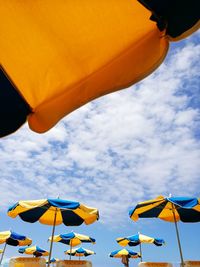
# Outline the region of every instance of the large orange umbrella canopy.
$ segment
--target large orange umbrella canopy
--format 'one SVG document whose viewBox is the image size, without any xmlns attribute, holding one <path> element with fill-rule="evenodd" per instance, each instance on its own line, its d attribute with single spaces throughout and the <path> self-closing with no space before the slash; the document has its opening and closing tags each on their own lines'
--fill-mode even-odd
<svg viewBox="0 0 200 267">
<path fill-rule="evenodd" d="M 111 92 L 130 86 L 148 75 L 161 64 L 167 52 L 169 40 L 165 33 L 169 13 L 164 18 L 164 22 L 160 21 L 161 14 L 155 9 L 153 20 L 158 19 L 158 28 L 155 22 L 149 19 L 153 8 L 145 3 L 141 4 L 136 0 L 104 0 L 98 1 L 88 0 L 84 1 L 76 0 L 70 1 L 60 0 L 55 2 L 47 0 L 13 1 L 0 1 L 0 15 L 1 19 L 0 30 L 0 64 L 1 68 L 0 75 L 0 100 L 0 113 L 2 117 L 0 136 L 8 134 L 15 130 L 28 119 L 29 126 L 33 130 L 40 133 L 47 131 L 63 117 L 84 104 L 96 98 Z M 188 26 L 196 30 L 198 19 Z M 192 11 L 196 10 L 193 0 L 189 0 L 190 4 L 193 8 Z M 191 16 L 191 9 L 187 16 Z M 183 24 L 175 21 L 177 25 Z M 178 18 L 182 18 L 180 13 Z M 156 2 L 165 2 L 170 0 Z"/>
</svg>

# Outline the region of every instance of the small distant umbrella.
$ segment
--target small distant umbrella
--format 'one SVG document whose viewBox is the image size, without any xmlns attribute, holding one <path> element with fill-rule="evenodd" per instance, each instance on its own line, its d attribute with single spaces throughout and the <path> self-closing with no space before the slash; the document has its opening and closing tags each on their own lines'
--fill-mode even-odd
<svg viewBox="0 0 200 267">
<path fill-rule="evenodd" d="M 56 235 L 53 238 L 53 242 L 61 242 L 61 243 L 69 245 L 73 247 L 78 245 L 82 243 L 91 243 L 95 244 L 95 239 L 89 236 L 73 232 L 72 232 L 64 234 Z M 51 240 L 51 237 L 49 237 L 49 240 Z"/>
<path fill-rule="evenodd" d="M 132 251 L 128 249 L 123 249 L 121 250 L 116 250 L 112 252 L 111 252 L 109 256 L 111 257 L 118 258 L 122 258 L 122 263 L 126 266 L 128 267 L 129 265 L 129 258 L 136 258 L 140 257 L 140 254 L 136 252 Z"/>
<path fill-rule="evenodd" d="M 50 266 L 50 262 L 53 244 L 53 239 L 55 230 L 55 226 L 63 223 L 67 226 L 78 226 L 84 223 L 87 225 L 95 222 L 99 218 L 99 214 L 96 208 L 89 207 L 82 204 L 78 202 L 64 200 L 57 198 L 59 199 L 46 199 L 27 201 L 20 201 L 15 204 L 8 209 L 8 215 L 13 218 L 19 215 L 21 219 L 27 222 L 33 223 L 38 221 L 43 224 L 51 225 L 53 226 L 52 231 L 52 235 L 50 247 L 48 267 Z"/>
<path fill-rule="evenodd" d="M 50 261 L 50 263 L 53 263 L 59 261 L 59 259 L 55 258 L 51 258 Z M 46 260 L 46 263 L 48 263 L 48 260 Z"/>
<path fill-rule="evenodd" d="M 80 257 L 86 256 L 85 257 L 92 255 L 96 254 L 94 253 L 96 252 L 80 247 L 75 249 L 65 251 L 65 254 L 72 255 L 70 256 L 75 256 L 79 257 L 79 259 L 80 261 Z"/>
<path fill-rule="evenodd" d="M 30 255 L 34 255 L 35 257 L 48 256 L 49 254 L 49 252 L 43 249 L 36 245 L 35 246 L 27 247 L 23 247 L 18 250 L 18 252 L 23 254 L 24 253 Z"/>
<path fill-rule="evenodd" d="M 194 223 L 200 221 L 200 199 L 196 198 L 186 197 L 170 197 L 172 196 L 166 197 L 160 196 L 154 199 L 138 203 L 135 208 L 131 209 L 129 213 L 131 219 L 136 221 L 140 218 L 153 218 L 153 217 L 162 219 L 162 220 L 175 223 L 176 232 L 181 260 L 181 265 L 184 266 L 184 262 L 179 235 L 177 223 L 178 221 Z"/>
<path fill-rule="evenodd" d="M 10 231 L 6 231 L 0 232 L 0 244 L 1 244 L 5 243 L 4 248 L 1 253 L 2 253 L 0 263 L 1 265 L 6 248 L 7 245 L 16 246 L 21 246 L 30 245 L 32 244 L 32 240 L 29 238 L 25 236 L 14 232 L 9 230 Z"/>
<path fill-rule="evenodd" d="M 135 246 L 139 245 L 140 246 L 140 250 L 141 262 L 142 260 L 142 250 L 141 243 L 151 243 L 156 245 L 157 246 L 161 246 L 166 243 L 165 242 L 163 239 L 150 237 L 139 233 L 138 234 L 126 237 L 116 239 L 119 245 L 123 246 L 127 246 L 127 245 L 131 246 Z"/>
<path fill-rule="evenodd" d="M 73 232 L 72 232 L 64 234 L 56 235 L 53 238 L 53 241 L 49 236 L 49 240 L 52 240 L 54 243 L 55 242 L 60 242 L 64 244 L 70 245 L 70 252 L 72 248 L 72 247 L 76 246 L 82 243 L 91 243 L 95 244 L 95 239 L 89 236 Z M 70 258 L 71 260 L 71 255 Z"/>
<path fill-rule="evenodd" d="M 0 254 L 4 253 L 3 252 L 3 249 L 0 249 Z"/>
<path fill-rule="evenodd" d="M 59 261 L 59 259 L 55 258 L 51 258 L 50 261 L 50 263 L 53 263 L 53 267 L 55 263 Z M 48 260 L 46 260 L 46 264 L 48 264 Z"/>
</svg>

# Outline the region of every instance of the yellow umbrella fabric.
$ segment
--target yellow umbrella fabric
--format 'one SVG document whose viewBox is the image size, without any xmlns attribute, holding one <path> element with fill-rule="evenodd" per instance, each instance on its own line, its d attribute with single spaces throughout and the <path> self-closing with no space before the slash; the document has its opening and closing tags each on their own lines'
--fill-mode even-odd
<svg viewBox="0 0 200 267">
<path fill-rule="evenodd" d="M 17 129 L 28 118 L 28 122 L 31 129 L 40 133 L 47 131 L 63 117 L 84 104 L 98 97 L 127 87 L 137 82 L 147 76 L 161 64 L 168 50 L 169 39 L 165 32 L 166 24 L 161 32 L 157 27 L 155 22 L 150 20 L 152 9 L 134 0 L 106 0 L 96 1 L 92 0 L 80 1 L 76 0 L 72 1 L 60 0 L 56 2 L 47 0 L 23 0 L 0 1 L 0 15 L 1 19 L 0 30 L 0 65 L 4 90 L 1 89 L 3 110 L 9 116 L 12 109 L 13 117 L 5 117 L 5 130 L 1 127 L 1 137 Z M 196 17 L 189 33 L 197 29 Z M 178 14 L 172 14 L 172 20 L 177 17 L 182 18 L 181 13 L 177 10 Z M 192 8 L 185 17 L 190 17 L 195 9 L 191 3 Z M 16 107 L 12 107 L 12 100 L 17 100 Z M 171 26 L 182 26 L 180 21 Z"/>
<path fill-rule="evenodd" d="M 31 129 L 39 133 L 47 131 L 63 117 L 77 108 L 90 101 L 105 94 L 127 87 L 145 77 L 161 64 L 168 50 L 168 40 L 164 34 L 158 30 L 155 23 L 149 20 L 151 12 L 136 1 L 128 0 L 106 0 L 96 1 L 92 0 L 82 1 L 65 1 L 61 0 L 57 2 L 46 0 L 32 1 L 23 1 L 14 0 L 0 2 L 0 15 L 1 19 L 0 30 L 2 37 L 0 41 L 0 60 L 1 68 L 30 108 L 30 113 L 28 117 L 28 122 Z"/>
</svg>

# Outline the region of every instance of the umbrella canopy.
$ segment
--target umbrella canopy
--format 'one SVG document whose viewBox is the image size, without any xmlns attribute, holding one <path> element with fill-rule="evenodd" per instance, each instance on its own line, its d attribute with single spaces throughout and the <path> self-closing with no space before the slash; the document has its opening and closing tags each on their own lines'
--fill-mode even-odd
<svg viewBox="0 0 200 267">
<path fill-rule="evenodd" d="M 75 249 L 65 251 L 65 254 L 72 255 L 72 256 L 76 256 L 80 257 L 85 256 L 85 257 L 95 254 L 95 252 L 91 250 L 86 249 L 84 248 L 80 247 Z"/>
<path fill-rule="evenodd" d="M 11 6 L 10 1 L 1 1 L 0 10 L 1 23 L 0 28 L 0 49 L 1 53 L 0 78 L 0 83 L 4 90 L 0 90 L 0 108 L 1 121 L 0 136 L 4 136 L 18 129 L 27 119 L 31 129 L 39 133 L 47 131 L 52 127 L 63 117 L 81 106 L 98 97 L 127 87 L 139 81 L 154 71 L 162 62 L 167 54 L 169 43 L 169 38 L 182 38 L 198 29 L 199 25 L 198 0 L 178 0 L 174 3 L 170 0 L 161 1 L 137 0 L 97 1 L 92 0 L 82 1 L 62 1 L 58 2 L 45 0 L 36 1 L 20 1 L 14 0 Z"/>
<path fill-rule="evenodd" d="M 65 234 L 61 234 L 53 237 L 53 239 L 49 238 L 50 241 L 56 242 L 60 242 L 64 244 L 70 245 L 70 251 L 72 251 L 72 247 L 76 246 L 82 243 L 91 243 L 95 244 L 95 239 L 91 237 L 84 235 L 72 232 Z M 70 260 L 71 258 L 71 254 L 69 254 L 70 256 Z"/>
<path fill-rule="evenodd" d="M 160 196 L 155 199 L 142 202 L 138 203 L 136 207 L 130 210 L 129 214 L 132 220 L 136 221 L 140 218 L 158 218 L 170 222 L 174 222 L 175 224 L 181 259 L 182 266 L 183 264 L 183 258 L 180 241 L 177 224 L 178 221 L 187 222 L 200 222 L 200 199 L 196 198 L 186 197 L 166 197 Z"/>
<path fill-rule="evenodd" d="M 95 222 L 98 218 L 98 210 L 95 208 L 88 207 L 78 202 L 71 201 L 58 199 L 40 199 L 42 200 L 24 201 L 20 201 L 15 204 L 8 209 L 8 215 L 13 218 L 19 215 L 21 219 L 27 222 L 33 223 L 37 221 L 43 224 L 52 225 L 54 224 L 54 218 L 55 219 L 55 225 L 58 225 L 63 223 L 67 226 L 77 226 L 83 223 L 88 224 Z M 56 220 L 55 217 L 55 213 L 56 215 Z"/>
<path fill-rule="evenodd" d="M 51 258 L 50 261 L 50 263 L 54 263 L 60 260 L 56 258 Z M 47 265 L 48 264 L 48 260 L 46 260 Z"/>
<path fill-rule="evenodd" d="M 53 238 L 53 242 L 58 242 L 69 245 L 72 247 L 76 246 L 82 243 L 91 243 L 95 244 L 95 239 L 89 236 L 73 232 L 72 232 L 65 234 L 55 235 Z M 49 237 L 50 242 L 51 241 L 51 237 Z"/>
<path fill-rule="evenodd" d="M 6 231 L 0 232 L 0 244 L 5 243 L 12 246 L 23 246 L 30 245 L 32 244 L 32 240 L 29 238 L 25 236 L 14 232 L 9 230 L 10 231 Z"/>
<path fill-rule="evenodd" d="M 43 224 L 53 225 L 52 232 L 51 242 L 50 247 L 49 260 L 50 262 L 51 255 L 53 243 L 53 239 L 55 230 L 55 226 L 63 223 L 67 226 L 77 226 L 83 223 L 88 224 L 94 223 L 99 218 L 99 214 L 96 208 L 89 207 L 77 202 L 59 199 L 41 199 L 43 200 L 20 201 L 15 204 L 8 209 L 8 215 L 13 218 L 19 216 L 23 220 L 27 222 L 33 223 L 38 221 Z M 51 263 L 49 262 L 48 267 Z"/>
<path fill-rule="evenodd" d="M 127 267 L 129 266 L 129 258 L 136 258 L 140 257 L 140 254 L 136 252 L 134 252 L 130 250 L 126 249 L 121 249 L 123 250 L 117 250 L 110 253 L 110 257 L 119 258 L 121 258 L 123 264 Z"/>
<path fill-rule="evenodd" d="M 4 248 L 2 251 L 2 255 L 1 258 L 0 263 L 1 265 L 6 248 L 6 246 L 7 244 L 13 246 L 23 246 L 30 245 L 32 244 L 32 240 L 29 238 L 25 236 L 14 232 L 9 230 L 10 231 L 6 231 L 0 232 L 0 244 L 1 244 L 5 243 Z"/>
<path fill-rule="evenodd" d="M 151 243 L 156 245 L 157 246 L 161 246 L 165 243 L 163 239 L 160 239 L 151 237 L 138 233 L 138 234 L 122 238 L 118 238 L 116 239 L 119 245 L 123 246 L 127 246 L 127 245 L 131 246 L 135 246 L 139 245 L 140 247 L 140 258 L 142 262 L 142 248 L 141 243 Z"/>
<path fill-rule="evenodd" d="M 136 258 L 140 257 L 140 254 L 136 252 L 132 251 L 128 249 L 123 249 L 121 250 L 116 250 L 110 253 L 110 257 L 118 258 L 122 258 L 123 256 L 127 256 L 129 258 Z"/>
<path fill-rule="evenodd" d="M 3 249 L 0 249 L 0 254 L 4 253 L 3 252 Z"/>
<path fill-rule="evenodd" d="M 50 255 L 49 254 L 49 252 L 43 249 L 36 245 L 35 246 L 27 247 L 25 247 L 19 248 L 18 252 L 23 254 L 24 253 L 29 255 L 33 255 L 37 257 L 46 256 Z"/>
<path fill-rule="evenodd" d="M 140 218 L 153 218 L 153 217 L 161 219 L 166 221 L 173 222 L 177 221 L 188 222 L 199 222 L 200 220 L 200 199 L 187 197 L 166 197 L 160 196 L 155 199 L 143 202 L 138 203 L 136 207 L 131 210 L 130 210 L 129 214 L 132 220 L 137 221 L 139 217 Z"/>
<path fill-rule="evenodd" d="M 166 242 L 162 239 L 150 237 L 139 233 L 138 234 L 126 237 L 121 238 L 117 238 L 117 241 L 119 245 L 124 246 L 128 246 L 126 245 L 132 246 L 136 246 L 142 243 L 152 243 L 156 245 L 157 246 L 162 246 Z"/>
</svg>

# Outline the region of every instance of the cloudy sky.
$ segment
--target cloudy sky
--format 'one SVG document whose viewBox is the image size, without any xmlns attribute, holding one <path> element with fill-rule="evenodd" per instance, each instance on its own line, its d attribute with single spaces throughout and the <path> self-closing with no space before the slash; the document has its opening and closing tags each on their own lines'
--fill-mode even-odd
<svg viewBox="0 0 200 267">
<path fill-rule="evenodd" d="M 106 237 L 108 246 L 98 246 L 100 253 L 104 248 L 106 256 L 112 249 L 117 249 L 118 247 L 114 240 L 119 232 L 131 235 L 131 224 L 128 214 L 128 210 L 135 206 L 137 202 L 153 198 L 159 195 L 190 196 L 200 197 L 200 181 L 199 177 L 200 155 L 200 79 L 199 75 L 200 65 L 200 32 L 180 42 L 172 44 L 169 52 L 163 64 L 151 75 L 139 83 L 125 90 L 108 95 L 94 101 L 73 112 L 61 121 L 51 130 L 45 134 L 40 135 L 33 132 L 25 125 L 14 134 L 0 140 L 1 200 L 1 215 L 4 224 L 0 226 L 2 231 L 13 227 L 14 222 L 5 216 L 8 206 L 21 199 L 25 200 L 58 197 L 82 202 L 87 205 L 97 207 L 100 211 L 100 219 L 97 226 L 92 226 L 93 236 L 97 233 L 100 239 L 104 231 L 110 230 Z M 96 267 L 108 265 L 101 256 L 97 257 Z M 34 231 L 41 231 L 42 225 L 37 225 Z M 194 252 L 193 257 L 198 253 L 193 246 L 190 252 Z M 50 233 L 50 229 L 45 236 L 45 243 Z M 177 251 L 174 255 L 177 261 L 179 256 Z M 199 225 L 194 228 L 200 232 Z M 25 231 L 30 232 L 30 226 Z M 155 234 L 157 229 L 151 229 Z M 189 227 L 186 231 L 193 231 Z M 114 263 L 120 265 L 119 260 Z M 170 229 L 171 225 L 165 224 Z M 198 241 L 193 241 L 199 246 Z M 158 224 L 164 227 L 163 223 Z M 12 255 L 11 251 L 8 256 Z"/>
</svg>

